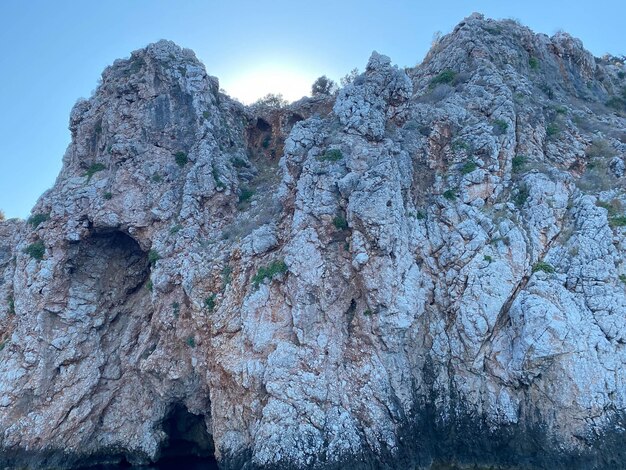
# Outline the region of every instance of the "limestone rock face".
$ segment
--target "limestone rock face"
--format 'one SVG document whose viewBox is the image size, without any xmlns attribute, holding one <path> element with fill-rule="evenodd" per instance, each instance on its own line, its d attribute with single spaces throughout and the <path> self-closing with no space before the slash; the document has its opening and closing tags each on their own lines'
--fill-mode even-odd
<svg viewBox="0 0 626 470">
<path fill-rule="evenodd" d="M 421 65 L 402 71 L 383 55 L 373 53 L 364 72 L 335 96 L 305 99 L 283 108 L 246 107 L 227 97 L 191 52 L 163 40 L 107 67 L 93 97 L 78 102 L 70 115 L 71 142 L 56 184 L 40 198 L 29 221 L 0 221 L 0 327 L 0 467 L 66 468 L 103 462 L 147 463 L 168 454 L 171 443 L 180 438 L 201 454 L 215 454 L 222 468 L 429 468 L 433 463 L 548 468 L 621 468 L 625 466 L 626 356 L 626 184 L 626 67 L 617 57 L 595 58 L 568 34 L 538 35 L 512 21 L 493 21 L 474 14 L 435 44 Z"/>
</svg>

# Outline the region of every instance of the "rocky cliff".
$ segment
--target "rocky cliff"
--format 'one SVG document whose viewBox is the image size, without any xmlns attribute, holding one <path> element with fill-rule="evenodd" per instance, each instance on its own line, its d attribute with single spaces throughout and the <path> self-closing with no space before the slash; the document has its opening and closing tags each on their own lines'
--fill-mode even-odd
<svg viewBox="0 0 626 470">
<path fill-rule="evenodd" d="M 222 468 L 428 468 L 442 464 L 491 465 L 500 468 L 626 468 L 626 261 L 626 179 L 626 66 L 615 57 L 595 58 L 577 40 L 562 32 L 548 38 L 511 21 L 493 21 L 473 14 L 435 44 L 421 65 L 402 71 L 385 56 L 373 52 L 364 73 L 333 96 L 304 99 L 285 108 L 244 107 L 219 91 L 219 84 L 190 51 L 163 40 L 107 67 L 92 98 L 77 102 L 70 116 L 72 139 L 55 185 L 40 198 L 29 220 L 0 222 L 0 368 L 0 467 L 67 468 L 103 462 L 147 463 L 174 451 L 177 444 L 198 455 L 215 455 Z"/>
</svg>

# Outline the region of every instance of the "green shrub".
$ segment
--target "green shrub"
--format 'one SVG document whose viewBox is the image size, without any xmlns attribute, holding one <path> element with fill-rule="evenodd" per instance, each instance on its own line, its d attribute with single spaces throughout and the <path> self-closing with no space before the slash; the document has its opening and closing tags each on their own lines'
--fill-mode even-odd
<svg viewBox="0 0 626 470">
<path fill-rule="evenodd" d="M 262 147 L 266 149 L 269 148 L 269 147 L 271 143 L 271 135 L 267 135 L 263 140 L 262 143 Z"/>
<path fill-rule="evenodd" d="M 472 172 L 478 168 L 477 164 L 472 160 L 469 160 L 463 164 L 460 170 L 461 174 L 465 175 L 470 173 Z"/>
<path fill-rule="evenodd" d="M 156 172 L 152 175 L 151 180 L 151 181 L 155 183 L 159 183 L 163 181 L 163 179 L 161 175 L 157 172 Z"/>
<path fill-rule="evenodd" d="M 203 114 L 204 119 L 208 120 L 210 117 L 210 112 L 208 111 L 204 111 Z"/>
<path fill-rule="evenodd" d="M 371 316 L 373 313 L 371 309 L 367 309 L 362 313 L 366 316 Z"/>
<path fill-rule="evenodd" d="M 526 157 L 522 155 L 519 155 L 512 158 L 512 171 L 515 173 L 521 172 L 526 163 Z"/>
<path fill-rule="evenodd" d="M 533 70 L 537 70 L 539 67 L 539 62 L 537 58 L 531 56 L 529 59 L 528 63 L 530 68 Z"/>
<path fill-rule="evenodd" d="M 518 190 L 514 198 L 514 202 L 516 206 L 521 207 L 524 205 L 527 200 L 529 196 L 529 190 L 527 186 L 523 184 Z"/>
<path fill-rule="evenodd" d="M 458 74 L 454 71 L 449 69 L 440 72 L 440 73 L 430 81 L 429 88 L 434 88 L 439 85 L 444 84 L 450 84 L 454 81 Z"/>
<path fill-rule="evenodd" d="M 106 200 L 111 200 L 113 196 L 111 192 L 106 192 L 103 194 L 103 198 Z"/>
<path fill-rule="evenodd" d="M 609 202 L 597 201 L 596 204 L 599 207 L 606 209 L 609 217 L 612 217 L 617 215 L 621 209 L 621 204 L 618 199 L 614 199 Z"/>
<path fill-rule="evenodd" d="M 24 253 L 30 255 L 30 257 L 39 261 L 43 259 L 45 252 L 45 247 L 43 242 L 40 240 L 33 243 L 24 249 Z"/>
<path fill-rule="evenodd" d="M 553 137 L 557 135 L 561 132 L 560 126 L 555 122 L 552 122 L 546 125 L 546 135 L 549 137 Z"/>
<path fill-rule="evenodd" d="M 626 276 L 625 274 L 621 274 L 620 276 L 619 274 L 619 278 L 622 283 L 626 284 Z"/>
<path fill-rule="evenodd" d="M 333 221 L 333 225 L 339 230 L 345 230 L 348 228 L 348 224 L 344 216 L 340 215 L 338 215 L 334 217 Z"/>
<path fill-rule="evenodd" d="M 448 189 L 443 193 L 443 197 L 448 200 L 452 201 L 456 200 L 457 196 L 456 194 L 456 190 L 452 189 Z"/>
<path fill-rule="evenodd" d="M 421 220 L 425 219 L 426 217 L 424 213 L 420 211 L 417 211 L 415 215 L 416 219 Z"/>
<path fill-rule="evenodd" d="M 169 234 L 174 235 L 180 231 L 183 227 L 181 224 L 177 224 L 170 228 Z"/>
<path fill-rule="evenodd" d="M 619 71 L 617 74 L 618 78 L 620 79 L 624 79 L 626 77 L 626 73 L 622 71 Z"/>
<path fill-rule="evenodd" d="M 183 167 L 189 162 L 188 157 L 186 153 L 182 151 L 179 151 L 174 154 L 175 161 L 178 166 L 182 168 Z"/>
<path fill-rule="evenodd" d="M 328 149 L 323 156 L 318 157 L 319 162 L 320 161 L 326 161 L 335 162 L 343 158 L 343 157 L 342 153 L 340 149 Z"/>
<path fill-rule="evenodd" d="M 491 263 L 493 260 L 493 258 L 491 256 L 487 255 L 484 256 L 484 261 L 489 262 L 487 263 Z"/>
<path fill-rule="evenodd" d="M 253 190 L 249 188 L 244 187 L 240 189 L 239 198 L 239 202 L 242 203 L 250 200 L 254 194 Z"/>
<path fill-rule="evenodd" d="M 14 299 L 12 295 L 9 295 L 7 298 L 8 309 L 8 313 L 13 315 L 13 314 L 17 313 L 15 311 L 15 306 Z"/>
<path fill-rule="evenodd" d="M 175 318 L 178 318 L 180 314 L 180 303 L 176 301 L 175 301 L 171 303 L 172 311 L 172 312 Z"/>
<path fill-rule="evenodd" d="M 34 227 L 32 228 L 36 228 L 42 223 L 48 221 L 50 217 L 49 213 L 43 214 L 45 213 L 37 213 L 39 214 L 34 214 L 30 217 L 29 218 L 27 222 L 28 223 Z"/>
<path fill-rule="evenodd" d="M 276 275 L 286 273 L 289 269 L 283 260 L 277 260 L 267 266 L 259 268 L 256 275 L 253 277 L 252 281 L 256 289 L 265 279 L 272 279 Z"/>
<path fill-rule="evenodd" d="M 626 225 L 626 216 L 617 216 L 609 219 L 609 225 L 612 227 L 625 227 Z"/>
<path fill-rule="evenodd" d="M 187 345 L 192 348 L 195 348 L 196 346 L 195 338 L 193 336 L 189 336 L 188 338 L 187 336 L 186 343 Z"/>
<path fill-rule="evenodd" d="M 456 152 L 463 151 L 467 152 L 468 154 L 471 150 L 471 145 L 465 141 L 461 139 L 456 139 L 456 140 L 452 142 L 452 150 Z"/>
<path fill-rule="evenodd" d="M 232 162 L 234 167 L 237 168 L 243 168 L 248 167 L 248 163 L 244 160 L 238 157 L 235 157 Z"/>
<path fill-rule="evenodd" d="M 224 289 L 228 284 L 230 284 L 232 280 L 232 267 L 227 265 L 222 269 L 222 281 Z"/>
<path fill-rule="evenodd" d="M 218 188 L 224 188 L 225 186 L 225 184 L 221 181 L 220 176 L 218 171 L 214 166 L 212 169 L 212 175 L 215 181 L 217 189 Z"/>
<path fill-rule="evenodd" d="M 8 344 L 8 340 L 3 340 L 5 341 L 0 342 L 0 351 L 4 350 L 4 347 L 5 349 L 7 342 Z"/>
<path fill-rule="evenodd" d="M 505 121 L 501 119 L 495 119 L 492 124 L 493 128 L 497 135 L 499 135 L 503 134 L 507 131 L 508 127 L 508 123 Z"/>
<path fill-rule="evenodd" d="M 618 111 L 626 111 L 626 99 L 625 99 L 621 97 L 612 97 L 605 103 L 607 107 L 608 107 Z"/>
<path fill-rule="evenodd" d="M 534 273 L 540 271 L 550 274 L 555 272 L 555 268 L 551 265 L 548 263 L 541 261 L 536 263 L 535 263 L 532 269 L 533 274 Z"/>
<path fill-rule="evenodd" d="M 94 174 L 95 174 L 106 169 L 105 165 L 101 163 L 94 163 L 87 169 L 85 174 L 83 176 L 87 177 L 87 180 L 90 181 Z"/>
<path fill-rule="evenodd" d="M 216 298 L 216 294 L 211 294 L 211 295 L 204 299 L 204 306 L 209 312 L 213 312 L 214 309 L 216 305 L 215 298 Z"/>
<path fill-rule="evenodd" d="M 153 286 L 153 282 L 150 278 L 146 284 L 146 287 L 149 292 L 153 292 L 154 284 Z"/>
<path fill-rule="evenodd" d="M 157 251 L 153 249 L 151 249 L 148 254 L 148 260 L 151 265 L 155 265 L 157 261 L 161 259 L 161 257 Z"/>
</svg>

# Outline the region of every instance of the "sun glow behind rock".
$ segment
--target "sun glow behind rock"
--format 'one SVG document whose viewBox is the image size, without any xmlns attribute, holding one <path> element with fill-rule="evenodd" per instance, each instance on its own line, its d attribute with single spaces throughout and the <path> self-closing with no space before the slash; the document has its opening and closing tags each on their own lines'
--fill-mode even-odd
<svg viewBox="0 0 626 470">
<path fill-rule="evenodd" d="M 316 77 L 307 73 L 277 65 L 264 65 L 249 69 L 237 76 L 230 79 L 221 80 L 221 85 L 231 97 L 235 98 L 245 104 L 250 104 L 270 93 L 275 94 L 281 94 L 290 103 L 310 94 L 311 86 Z"/>
</svg>

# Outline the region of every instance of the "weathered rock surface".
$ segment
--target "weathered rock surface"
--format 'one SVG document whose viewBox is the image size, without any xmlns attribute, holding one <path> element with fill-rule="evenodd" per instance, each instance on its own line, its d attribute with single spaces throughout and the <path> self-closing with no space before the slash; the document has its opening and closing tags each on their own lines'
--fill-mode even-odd
<svg viewBox="0 0 626 470">
<path fill-rule="evenodd" d="M 435 45 L 421 65 L 409 70 L 398 69 L 384 56 L 374 52 L 364 73 L 334 96 L 304 100 L 282 109 L 246 108 L 223 94 L 192 53 L 163 40 L 107 67 L 95 95 L 76 104 L 69 119 L 73 138 L 56 184 L 40 198 L 29 221 L 0 221 L 0 354 L 0 465 L 5 467 L 64 468 L 107 461 L 149 462 L 168 452 L 168 443 L 180 438 L 200 453 L 214 453 L 223 468 L 429 468 L 434 462 L 528 468 L 626 468 L 626 346 L 626 188 L 623 175 L 626 152 L 626 67 L 616 58 L 596 59 L 568 34 L 538 35 L 512 21 L 493 21 L 473 14 Z"/>
</svg>

